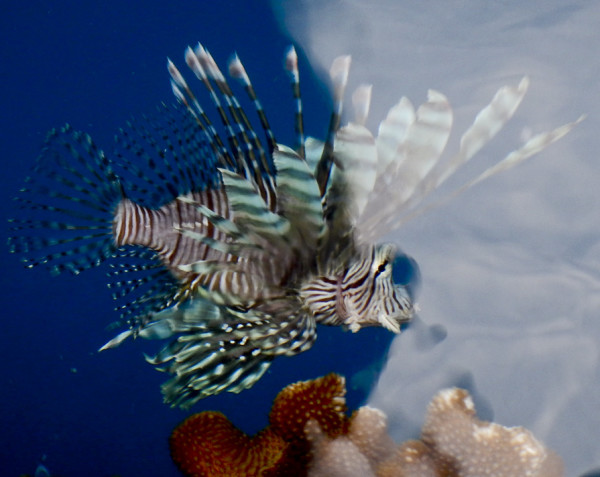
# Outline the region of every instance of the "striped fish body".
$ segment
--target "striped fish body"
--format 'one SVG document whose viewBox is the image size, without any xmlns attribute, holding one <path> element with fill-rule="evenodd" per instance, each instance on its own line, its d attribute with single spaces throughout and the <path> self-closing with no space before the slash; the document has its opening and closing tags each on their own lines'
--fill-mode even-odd
<svg viewBox="0 0 600 477">
<path fill-rule="evenodd" d="M 185 228 L 192 229 L 201 234 L 214 237 L 218 240 L 224 240 L 224 234 L 213 228 L 191 203 L 176 199 L 157 209 L 143 206 L 124 197 L 117 205 L 113 221 L 113 233 L 115 246 L 139 245 L 156 251 L 163 265 L 179 280 L 184 281 L 194 278 L 194 274 L 181 270 L 179 266 L 202 260 L 215 258 L 221 254 L 180 232 Z M 181 198 L 194 202 L 205 203 L 217 213 L 229 219 L 229 213 L 226 196 L 223 190 L 207 190 L 207 191 L 191 193 Z"/>
<path fill-rule="evenodd" d="M 197 208 L 206 208 L 205 213 L 213 214 L 225 222 L 233 218 L 224 189 L 209 189 L 181 196 L 157 209 L 142 206 L 128 199 L 122 199 L 117 205 L 113 221 L 113 239 L 117 248 L 131 245 L 144 247 L 155 251 L 162 264 L 180 284 L 177 299 L 193 295 L 195 289 L 200 286 L 211 292 L 231 297 L 226 303 L 233 306 L 251 306 L 260 301 L 275 297 L 281 293 L 279 289 L 293 272 L 291 260 L 284 261 L 271 259 L 255 260 L 224 251 L 225 244 L 232 243 L 226 234 L 218 229 Z M 235 273 L 242 268 L 245 273 Z"/>
<path fill-rule="evenodd" d="M 277 143 L 246 71 L 236 56 L 229 64 L 230 75 L 241 83 L 256 111 L 265 139 L 261 140 L 212 56 L 201 46 L 186 51 L 186 64 L 206 89 L 222 125 L 220 134 L 175 64 L 167 62 L 178 107 L 161 107 L 159 119 L 132 122 L 118 133 L 116 151 L 107 157 L 87 135 L 67 127 L 52 132 L 31 176 L 17 198 L 26 216 L 12 220 L 14 236 L 9 239 L 10 250 L 22 254 L 27 266 L 45 265 L 53 272 L 80 272 L 109 260 L 110 282 L 125 329 L 100 349 L 116 347 L 129 337 L 166 340 L 166 345 L 147 361 L 173 376 L 162 386 L 165 402 L 187 408 L 204 397 L 226 391 L 238 392 L 255 384 L 277 356 L 290 356 L 309 349 L 316 338 L 316 324 L 343 326 L 355 332 L 365 326 L 381 326 L 398 333 L 414 314 L 412 296 L 404 282 L 395 277 L 405 257 L 391 244 L 376 244 L 378 238 L 428 207 L 419 204 L 498 132 L 516 110 L 528 83 L 501 89 L 462 137 L 458 154 L 447 162 L 439 162 L 451 128 L 452 112 L 444 95 L 431 90 L 427 102 L 416 110 L 405 97 L 391 109 L 376 138 L 365 126 L 370 101 L 371 87 L 360 86 L 352 97 L 356 113 L 355 121 L 341 127 L 342 104 L 351 58 L 336 58 L 331 69 L 334 108 L 325 142 L 305 137 L 296 53 L 291 48 L 285 58 L 294 93 L 297 143 L 295 150 Z M 535 137 L 465 186 L 460 191 L 535 154 L 571 130 L 575 122 Z"/>
</svg>

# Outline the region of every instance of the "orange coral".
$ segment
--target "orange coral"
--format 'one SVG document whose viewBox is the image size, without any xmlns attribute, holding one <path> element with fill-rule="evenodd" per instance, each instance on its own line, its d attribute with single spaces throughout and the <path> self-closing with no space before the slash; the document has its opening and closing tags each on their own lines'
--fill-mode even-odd
<svg viewBox="0 0 600 477">
<path fill-rule="evenodd" d="M 251 438 L 238 429 L 222 413 L 209 411 L 191 416 L 178 426 L 172 433 L 170 439 L 171 456 L 173 460 L 184 474 L 190 476 L 219 476 L 228 477 L 254 475 L 259 475 L 260 470 L 270 467 L 281 458 L 286 446 L 285 442 L 275 434 L 266 430 Z"/>
<path fill-rule="evenodd" d="M 333 437 L 346 433 L 347 425 L 345 398 L 345 380 L 341 375 L 331 374 L 313 380 L 291 384 L 282 390 L 275 399 L 269 417 L 270 425 L 252 438 L 239 430 L 221 413 L 208 411 L 192 415 L 175 428 L 169 440 L 172 459 L 185 476 L 192 477 L 222 477 L 253 476 L 272 477 L 288 475 L 300 476 L 305 475 L 308 464 L 310 446 L 304 435 L 304 427 L 309 420 L 314 419 L 328 436 Z"/>
<path fill-rule="evenodd" d="M 293 383 L 282 390 L 275 399 L 269 416 L 270 426 L 274 430 L 287 441 L 293 441 L 304 437 L 304 428 L 308 419 L 315 419 L 319 424 L 321 428 L 328 436 L 333 437 L 345 432 L 346 428 L 345 381 L 342 376 L 332 373 L 314 380 Z"/>
</svg>

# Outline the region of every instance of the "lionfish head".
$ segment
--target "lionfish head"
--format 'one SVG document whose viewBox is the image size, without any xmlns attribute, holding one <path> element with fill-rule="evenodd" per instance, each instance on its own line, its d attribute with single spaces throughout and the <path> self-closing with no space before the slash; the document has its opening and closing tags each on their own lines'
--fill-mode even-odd
<svg viewBox="0 0 600 477">
<path fill-rule="evenodd" d="M 381 326 L 396 333 L 401 332 L 401 325 L 409 322 L 414 313 L 415 307 L 412 297 L 411 286 L 405 279 L 407 264 L 407 257 L 403 254 L 399 253 L 393 244 L 382 244 L 372 247 L 368 247 L 348 269 L 341 286 L 340 298 L 338 304 L 338 313 L 351 331 L 356 331 L 365 326 Z"/>
</svg>

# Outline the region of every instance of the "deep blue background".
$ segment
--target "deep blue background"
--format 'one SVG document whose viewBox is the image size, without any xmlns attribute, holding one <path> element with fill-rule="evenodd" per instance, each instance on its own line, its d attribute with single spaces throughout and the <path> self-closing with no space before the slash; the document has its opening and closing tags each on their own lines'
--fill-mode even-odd
<svg viewBox="0 0 600 477">
<path fill-rule="evenodd" d="M 37 156 L 49 129 L 68 123 L 91 134 L 97 143 L 110 152 L 115 131 L 129 118 L 153 111 L 158 102 L 172 100 L 165 64 L 168 56 L 183 68 L 184 47 L 200 39 L 221 65 L 237 50 L 254 82 L 280 142 L 293 144 L 293 105 L 287 76 L 282 67 L 283 52 L 290 41 L 279 29 L 266 1 L 107 1 L 101 2 L 52 1 L 6 2 L 0 19 L 1 121 L 0 229 L 3 237 L 10 235 L 6 218 L 19 214 L 11 201 Z M 13 476 L 32 472 L 41 461 L 58 476 L 171 476 L 179 475 L 168 456 L 167 439 L 171 429 L 188 414 L 163 405 L 158 385 L 166 378 L 144 362 L 141 351 L 154 351 L 153 343 L 127 342 L 118 349 L 97 354 L 96 350 L 112 336 L 105 328 L 115 317 L 103 270 L 92 270 L 80 276 L 51 277 L 45 270 L 27 270 L 2 246 L 0 354 L 3 364 L 0 421 L 0 476 Z M 264 427 L 270 403 L 280 388 L 295 380 L 313 378 L 330 371 L 344 372 L 351 382 L 350 405 L 355 406 L 363 398 L 377 366 L 365 369 L 385 354 L 391 335 L 381 330 L 365 330 L 356 335 L 336 330 L 322 331 L 314 349 L 296 358 L 278 360 L 255 388 L 239 395 L 225 395 L 203 401 L 192 410 L 221 409 L 248 433 Z M 308 133 L 322 137 L 327 124 L 329 101 L 325 87 L 318 84 L 301 54 L 301 70 Z"/>
</svg>

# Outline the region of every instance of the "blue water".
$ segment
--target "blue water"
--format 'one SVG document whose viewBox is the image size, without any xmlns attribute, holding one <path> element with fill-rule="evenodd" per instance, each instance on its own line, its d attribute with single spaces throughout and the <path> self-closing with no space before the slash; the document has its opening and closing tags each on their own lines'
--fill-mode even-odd
<svg viewBox="0 0 600 477">
<path fill-rule="evenodd" d="M 160 101 L 172 101 L 165 59 L 169 57 L 184 69 L 183 53 L 186 46 L 200 40 L 222 64 L 235 50 L 242 58 L 267 111 L 279 141 L 293 145 L 293 109 L 288 79 L 283 69 L 283 54 L 290 40 L 280 32 L 267 2 L 150 1 L 73 2 L 59 1 L 5 2 L 0 31 L 2 92 L 0 110 L 3 167 L 0 179 L 1 236 L 8 236 L 6 218 L 18 215 L 11 198 L 21 185 L 42 146 L 47 130 L 67 123 L 90 134 L 99 146 L 110 151 L 115 131 L 131 117 L 151 112 Z M 27 270 L 2 246 L 0 288 L 3 298 L 0 344 L 3 362 L 0 429 L 0 476 L 32 474 L 41 461 L 55 475 L 178 476 L 168 454 L 167 439 L 172 428 L 189 414 L 162 404 L 159 384 L 167 378 L 144 362 L 142 353 L 157 350 L 153 343 L 129 342 L 117 349 L 101 353 L 95 351 L 115 333 L 105 329 L 116 318 L 103 270 L 91 270 L 81 276 L 52 277 L 44 270 Z M 299 357 L 278 360 L 255 388 L 240 395 L 224 395 L 204 400 L 192 410 L 220 409 L 247 432 L 254 432 L 266 425 L 269 406 L 276 393 L 285 385 L 299 379 L 309 379 L 334 370 L 350 376 L 362 370 L 362 379 L 354 380 L 348 396 L 351 407 L 363 401 L 391 340 L 389 332 L 371 329 L 357 335 L 324 329 L 315 348 Z M 318 125 L 308 133 L 322 136 L 327 124 L 329 100 L 324 89 L 317 83 L 301 53 L 303 92 L 309 105 L 308 123 Z"/>
<path fill-rule="evenodd" d="M 419 429 L 429 398 L 444 386 L 461 384 L 473 388 L 480 416 L 507 425 L 525 425 L 565 459 L 568 476 L 599 467 L 600 337 L 600 260 L 598 139 L 600 96 L 598 85 L 598 2 L 550 0 L 537 4 L 467 0 L 458 5 L 436 0 L 419 3 L 380 0 L 374 5 L 348 0 L 281 0 L 278 23 L 268 1 L 232 1 L 32 2 L 5 1 L 0 30 L 1 106 L 0 236 L 9 236 L 7 218 L 17 215 L 12 199 L 40 151 L 47 131 L 67 123 L 90 134 L 99 146 L 110 152 L 115 132 L 130 118 L 153 112 L 160 101 L 173 101 L 165 62 L 168 56 L 184 70 L 183 51 L 200 39 L 221 65 L 237 50 L 251 76 L 280 143 L 293 144 L 293 104 L 282 57 L 291 40 L 283 24 L 308 51 L 313 68 L 326 67 L 336 54 L 353 54 L 351 82 L 374 82 L 370 121 L 374 126 L 403 93 L 419 105 L 430 86 L 447 94 L 456 111 L 454 146 L 474 115 L 502 84 L 516 84 L 525 73 L 531 77 L 531 89 L 504 136 L 483 153 L 483 163 L 496 160 L 518 145 L 519 138 L 558 126 L 587 112 L 589 117 L 564 139 L 524 165 L 465 193 L 451 204 L 427 214 L 396 231 L 393 238 L 418 260 L 424 274 L 420 299 L 422 323 L 439 326 L 439 342 L 424 347 L 416 325 L 394 343 L 386 370 L 369 402 L 389 413 L 391 434 L 400 441 Z M 143 353 L 156 351 L 155 343 L 136 341 L 99 354 L 96 350 L 115 334 L 105 328 L 116 318 L 103 270 L 91 270 L 80 276 L 51 277 L 45 270 L 27 270 L 2 246 L 0 351 L 3 365 L 0 422 L 0 477 L 33 473 L 40 462 L 57 476 L 178 476 L 168 454 L 167 438 L 174 426 L 189 414 L 163 405 L 159 385 L 167 378 L 143 361 Z M 285 384 L 337 370 L 348 377 L 350 407 L 362 402 L 385 359 L 392 335 L 382 330 L 367 329 L 355 334 L 324 328 L 312 350 L 294 358 L 280 358 L 254 388 L 239 395 L 225 394 L 201 402 L 191 410 L 219 409 L 250 434 L 265 426 L 271 400 Z M 328 124 L 329 96 L 299 47 L 306 133 L 322 138 Z"/>
</svg>

